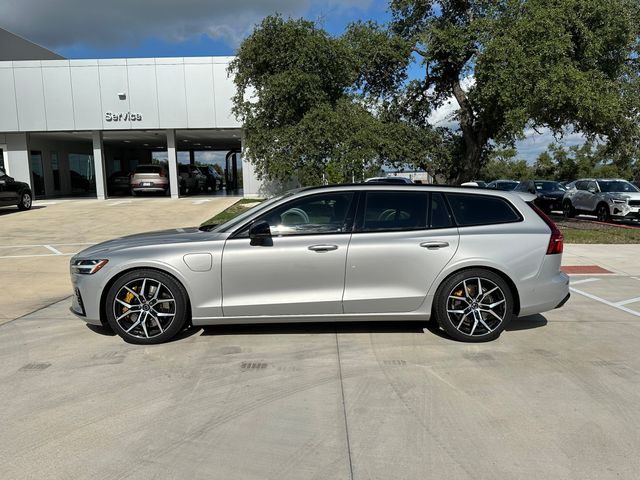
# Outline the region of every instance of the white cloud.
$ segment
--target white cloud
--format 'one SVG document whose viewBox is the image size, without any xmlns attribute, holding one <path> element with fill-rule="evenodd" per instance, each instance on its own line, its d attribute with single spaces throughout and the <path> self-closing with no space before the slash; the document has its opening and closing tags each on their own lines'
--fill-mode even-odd
<svg viewBox="0 0 640 480">
<path fill-rule="evenodd" d="M 285 15 L 300 16 L 313 7 L 333 10 L 353 7 L 366 8 L 372 0 L 331 0 L 323 2 L 319 0 L 84 0 L 3 0 L 0 4 L 0 15 L 4 28 L 52 49 L 82 45 L 101 48 L 137 44 L 146 38 L 153 36 L 173 41 L 181 41 L 205 34 L 220 39 L 235 47 L 264 16 L 277 12 Z"/>
</svg>

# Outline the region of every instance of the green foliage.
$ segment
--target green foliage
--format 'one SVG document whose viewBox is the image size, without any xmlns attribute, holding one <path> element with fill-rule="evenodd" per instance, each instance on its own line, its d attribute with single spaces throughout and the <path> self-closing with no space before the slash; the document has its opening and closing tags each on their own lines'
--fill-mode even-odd
<svg viewBox="0 0 640 480">
<path fill-rule="evenodd" d="M 235 113 L 246 127 L 245 158 L 253 163 L 259 176 L 285 181 L 294 177 L 302 184 L 359 179 L 385 165 L 411 164 L 454 183 L 479 177 L 480 172 L 504 173 L 511 178 L 531 174 L 550 177 L 554 167 L 560 169 L 556 176 L 573 177 L 576 173 L 597 168 L 632 174 L 640 148 L 640 70 L 639 66 L 640 0 L 390 0 L 391 22 L 385 26 L 372 22 L 355 22 L 342 36 L 333 37 L 310 21 L 267 17 L 242 44 L 230 69 L 236 78 Z M 604 145 L 598 149 L 607 162 L 588 163 L 584 154 L 551 150 L 530 169 L 526 163 L 501 158 L 505 148 L 511 148 L 528 127 L 547 127 L 558 136 L 567 130 L 580 132 Z M 457 105 L 452 128 L 431 126 L 429 114 L 453 97 Z M 407 81 L 407 68 L 416 60 L 424 76 Z"/>
<path fill-rule="evenodd" d="M 259 177 L 286 182 L 293 178 L 303 185 L 331 182 L 359 181 L 373 172 L 378 172 L 383 164 L 400 164 L 407 158 L 425 158 L 425 140 L 419 129 L 400 119 L 373 113 L 376 107 L 367 104 L 366 98 L 355 91 L 364 69 L 371 73 L 379 70 L 381 82 L 377 95 L 383 90 L 382 76 L 391 78 L 389 88 L 402 81 L 404 76 L 392 77 L 398 60 L 406 62 L 406 56 L 396 50 L 403 43 L 395 39 L 383 52 L 372 52 L 368 35 L 389 40 L 389 34 L 371 24 L 356 25 L 344 38 L 333 38 L 310 22 L 303 20 L 286 20 L 279 16 L 268 17 L 242 44 L 236 58 L 229 68 L 235 75 L 237 90 L 234 100 L 235 113 L 244 123 L 246 133 L 245 158 L 252 162 Z"/>
<path fill-rule="evenodd" d="M 524 159 L 516 159 L 517 151 L 511 147 L 505 149 L 495 149 L 489 155 L 487 161 L 484 165 L 480 173 L 480 177 L 489 181 L 499 179 L 525 180 L 533 177 L 533 170 Z"/>
</svg>

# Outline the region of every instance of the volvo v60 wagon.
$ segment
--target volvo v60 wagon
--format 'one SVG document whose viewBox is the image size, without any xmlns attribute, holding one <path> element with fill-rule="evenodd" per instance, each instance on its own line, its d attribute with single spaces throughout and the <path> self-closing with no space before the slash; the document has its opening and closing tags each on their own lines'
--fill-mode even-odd
<svg viewBox="0 0 640 480">
<path fill-rule="evenodd" d="M 70 267 L 74 293 L 71 311 L 93 325 L 107 324 L 128 342 L 147 344 L 165 342 L 187 326 L 246 323 L 375 320 L 434 320 L 456 340 L 475 342 L 494 340 L 514 318 L 559 308 L 569 297 L 568 276 L 560 271 L 563 238 L 555 225 L 533 203 L 533 195 L 440 186 L 362 184 L 300 189 L 269 200 L 225 223 L 207 228 L 179 229 L 124 237 L 90 247 L 72 258 Z"/>
</svg>

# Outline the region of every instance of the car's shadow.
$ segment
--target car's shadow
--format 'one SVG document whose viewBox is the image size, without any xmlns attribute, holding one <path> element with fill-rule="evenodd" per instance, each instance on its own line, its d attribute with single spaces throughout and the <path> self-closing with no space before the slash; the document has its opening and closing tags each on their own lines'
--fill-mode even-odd
<svg viewBox="0 0 640 480">
<path fill-rule="evenodd" d="M 227 325 L 189 326 L 173 337 L 167 343 L 178 341 L 199 334 L 203 336 L 253 335 L 291 335 L 314 334 L 368 334 L 401 333 L 425 333 L 425 330 L 444 339 L 455 341 L 434 321 L 363 321 L 359 322 L 314 322 L 247 324 Z M 547 319 L 543 316 L 538 314 L 515 319 L 506 327 L 505 331 L 516 331 L 533 329 L 547 326 Z M 87 328 L 98 334 L 106 336 L 114 336 L 117 334 L 108 326 L 98 326 L 87 324 Z"/>
<path fill-rule="evenodd" d="M 0 216 L 2 216 L 10 214 L 22 212 L 27 212 L 24 210 L 20 210 L 15 206 L 7 206 L 3 207 L 0 207 Z M 38 206 L 32 206 L 30 210 L 36 210 L 46 208 L 46 206 L 42 205 Z"/>
</svg>

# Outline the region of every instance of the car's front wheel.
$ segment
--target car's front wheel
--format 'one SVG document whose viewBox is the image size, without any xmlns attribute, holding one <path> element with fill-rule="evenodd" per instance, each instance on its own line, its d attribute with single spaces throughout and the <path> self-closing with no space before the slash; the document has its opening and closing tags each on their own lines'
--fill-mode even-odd
<svg viewBox="0 0 640 480">
<path fill-rule="evenodd" d="M 610 213 L 609 206 L 603 203 L 598 206 L 598 207 L 596 212 L 598 221 L 603 222 L 609 222 L 611 218 Z"/>
<path fill-rule="evenodd" d="M 165 342 L 182 330 L 187 319 L 188 305 L 187 295 L 183 286 L 171 276 L 155 270 L 143 269 L 130 272 L 117 279 L 110 288 L 106 298 L 105 310 L 108 322 L 114 331 L 129 343 L 146 344 L 155 344 Z"/>
<path fill-rule="evenodd" d="M 439 287 L 435 297 L 434 313 L 439 324 L 450 336 L 457 340 L 468 342 L 483 342 L 497 339 L 513 317 L 513 296 L 508 285 L 502 277 L 491 271 L 483 269 L 469 269 L 457 273 L 445 280 Z"/>
<path fill-rule="evenodd" d="M 21 210 L 27 210 L 31 209 L 32 205 L 32 197 L 30 193 L 26 192 L 25 192 L 21 195 L 20 200 L 18 204 L 18 209 Z"/>
<path fill-rule="evenodd" d="M 565 217 L 567 218 L 571 218 L 575 217 L 576 213 L 575 209 L 572 204 L 570 200 L 565 200 L 563 203 L 563 212 Z"/>
</svg>

